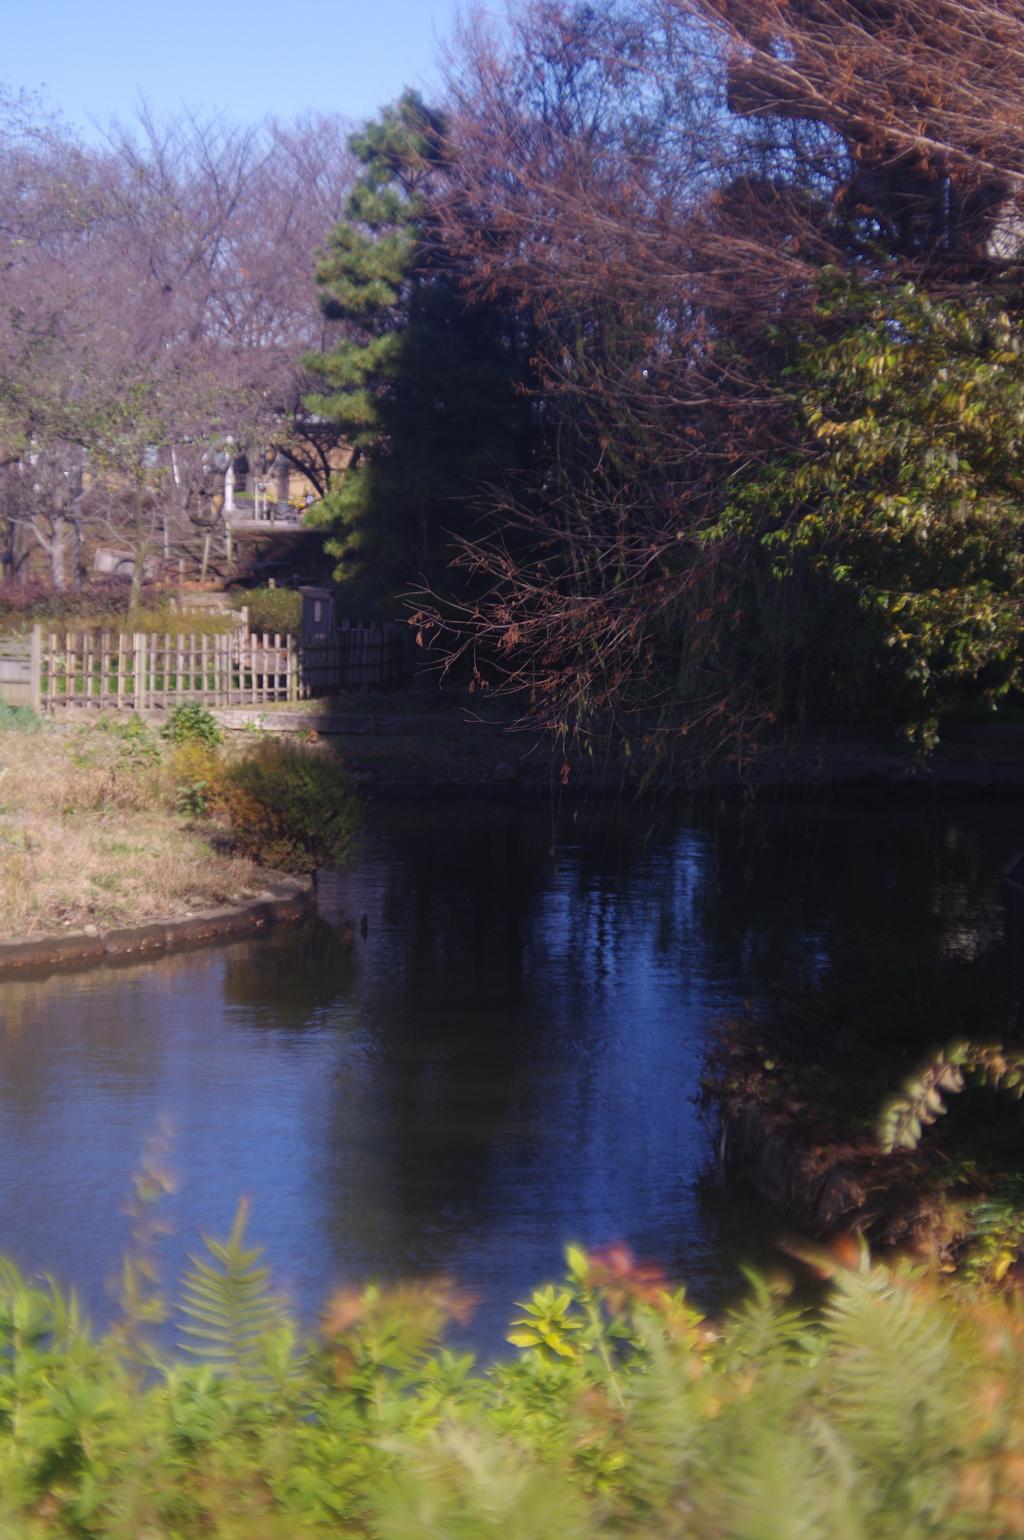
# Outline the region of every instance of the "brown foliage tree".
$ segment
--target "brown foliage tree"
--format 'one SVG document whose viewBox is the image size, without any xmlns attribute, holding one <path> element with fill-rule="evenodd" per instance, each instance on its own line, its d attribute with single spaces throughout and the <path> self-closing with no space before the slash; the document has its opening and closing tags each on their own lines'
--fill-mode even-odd
<svg viewBox="0 0 1024 1540">
<path fill-rule="evenodd" d="M 1017 4 L 944 3 L 940 0 L 765 0 L 705 0 L 702 11 L 720 25 L 728 59 L 728 108 L 741 116 L 820 123 L 844 139 L 851 171 L 837 190 L 841 210 L 851 219 L 877 224 L 880 242 L 888 253 L 924 263 L 977 265 L 999 255 L 1004 239 L 995 230 L 1024 186 L 1024 145 L 1021 138 L 1021 68 L 1024 63 L 1024 13 Z"/>
<path fill-rule="evenodd" d="M 1016 251 L 1022 179 L 1020 58 L 1024 19 L 1016 6 L 925 5 L 666 0 L 600 7 L 541 2 L 518 9 L 503 39 L 477 25 L 464 32 L 450 62 L 450 109 L 461 153 L 443 211 L 446 237 L 473 292 L 510 291 L 539 330 L 543 390 L 537 409 L 549 425 L 551 456 L 543 479 L 502 489 L 494 508 L 505 533 L 464 547 L 461 560 L 487 594 L 457 616 L 426 604 L 419 619 L 448 627 L 451 651 L 473 649 L 505 688 L 529 691 L 530 710 L 548 725 L 570 732 L 640 709 L 663 730 L 715 748 L 764 726 L 774 713 L 763 677 L 744 655 L 744 606 L 767 589 L 756 540 L 710 536 L 730 486 L 799 441 L 802 431 L 779 377 L 800 342 L 824 326 L 817 309 L 823 272 L 845 272 L 881 288 L 909 277 L 943 295 L 968 282 L 1000 283 Z"/>
</svg>

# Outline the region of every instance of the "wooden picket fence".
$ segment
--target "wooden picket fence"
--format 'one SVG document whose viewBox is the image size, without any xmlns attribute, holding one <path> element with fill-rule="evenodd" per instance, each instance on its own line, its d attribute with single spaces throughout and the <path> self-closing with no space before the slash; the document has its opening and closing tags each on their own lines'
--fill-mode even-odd
<svg viewBox="0 0 1024 1540">
<path fill-rule="evenodd" d="M 49 716 L 89 710 L 169 710 L 189 700 L 213 707 L 260 705 L 314 698 L 353 688 L 382 688 L 402 684 L 411 668 L 408 628 L 344 624 L 332 637 L 303 642 L 293 636 L 244 634 L 213 635 L 82 632 L 44 635 L 38 626 L 29 638 L 0 638 L 0 697 L 9 704 L 26 704 Z"/>
<path fill-rule="evenodd" d="M 204 635 L 88 632 L 45 636 L 40 649 L 39 707 L 47 716 L 70 710 L 169 710 L 189 700 L 213 707 L 262 704 L 299 699 L 300 661 L 295 639 L 289 636 Z"/>
</svg>

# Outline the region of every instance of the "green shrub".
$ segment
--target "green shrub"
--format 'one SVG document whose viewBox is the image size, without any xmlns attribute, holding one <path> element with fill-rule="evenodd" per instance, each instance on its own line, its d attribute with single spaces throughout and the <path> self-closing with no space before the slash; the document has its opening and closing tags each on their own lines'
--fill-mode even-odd
<svg viewBox="0 0 1024 1540">
<path fill-rule="evenodd" d="M 210 711 L 198 702 L 185 702 L 176 707 L 168 720 L 161 729 L 161 736 L 173 744 L 199 742 L 211 749 L 222 742 L 222 736 Z"/>
<path fill-rule="evenodd" d="M 1024 1320 L 1007 1296 L 944 1294 L 919 1272 L 873 1268 L 853 1243 L 845 1265 L 823 1250 L 813 1260 L 833 1275 L 833 1294 L 817 1317 L 793 1311 L 755 1278 L 749 1301 L 711 1327 L 653 1268 L 637 1266 L 624 1247 L 588 1254 L 570 1247 L 566 1282 L 529 1298 L 520 1353 L 480 1372 L 471 1357 L 442 1346 L 447 1322 L 463 1319 L 468 1300 L 444 1280 L 342 1289 L 329 1300 L 315 1338 L 301 1337 L 254 1249 L 244 1247 L 244 1205 L 226 1242 L 211 1241 L 185 1278 L 175 1320 L 185 1359 L 161 1354 L 149 1330 L 169 1312 L 152 1287 L 142 1223 L 135 1228 L 144 1254 L 125 1258 L 120 1319 L 107 1339 L 94 1340 L 70 1298 L 0 1262 L 0 1515 L 4 1540 L 495 1540 L 886 1540 L 1010 1537 L 1024 1531 L 1024 1473 L 1019 1446 L 1024 1406 Z"/>
<path fill-rule="evenodd" d="M 250 631 L 259 634 L 297 635 L 301 629 L 302 598 L 300 593 L 295 589 L 262 587 L 233 594 L 231 601 L 235 609 L 248 608 Z"/>
<path fill-rule="evenodd" d="M 129 771 L 149 770 L 159 765 L 161 756 L 158 742 L 143 719 L 135 712 L 124 722 L 105 715 L 92 722 L 81 724 L 67 749 L 76 765 L 82 768 L 98 765 L 108 765 L 112 770 Z"/>
<path fill-rule="evenodd" d="M 209 782 L 203 779 L 182 783 L 176 787 L 175 806 L 177 811 L 194 820 L 205 817 L 211 811 L 211 787 Z"/>
<path fill-rule="evenodd" d="M 214 719 L 208 709 L 198 702 L 185 702 L 176 707 L 159 732 L 170 745 L 166 766 L 173 783 L 175 809 L 190 819 L 201 819 L 211 812 L 219 791 L 219 765 L 217 751 L 223 739 Z"/>
<path fill-rule="evenodd" d="M 232 634 L 237 630 L 238 620 L 232 613 L 188 608 L 189 595 L 186 590 L 180 598 L 159 600 L 136 611 L 121 622 L 120 629 L 132 632 L 143 632 L 154 636 L 203 635 L 207 636 Z"/>
<path fill-rule="evenodd" d="M 203 818 L 220 804 L 223 769 L 218 744 L 211 745 L 201 739 L 191 738 L 171 743 L 165 752 L 163 766 L 166 789 L 176 811 L 192 819 Z"/>
<path fill-rule="evenodd" d="M 239 852 L 263 865 L 284 871 L 310 872 L 329 865 L 341 865 L 348 857 L 359 820 L 359 806 L 350 777 L 332 756 L 267 738 L 224 771 L 220 796 L 230 816 Z"/>
<path fill-rule="evenodd" d="M 41 720 L 30 706 L 11 706 L 0 700 L 0 732 L 9 731 L 18 731 L 22 733 L 33 733 L 39 731 L 42 725 Z"/>
<path fill-rule="evenodd" d="M 221 634 L 235 631 L 238 624 L 236 615 L 199 610 L 181 610 L 178 605 L 189 603 L 189 592 L 171 586 L 144 584 L 142 605 L 129 617 L 128 607 L 129 587 L 125 582 L 96 579 L 80 592 L 57 590 L 47 583 L 0 584 L 0 631 L 26 635 L 37 622 L 45 634 L 88 631 L 97 632 L 141 631 L 151 634 Z"/>
</svg>

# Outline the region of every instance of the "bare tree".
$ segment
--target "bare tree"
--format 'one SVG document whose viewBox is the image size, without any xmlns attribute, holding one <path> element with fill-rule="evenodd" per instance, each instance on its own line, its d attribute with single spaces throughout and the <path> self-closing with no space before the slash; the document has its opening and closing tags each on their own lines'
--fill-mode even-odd
<svg viewBox="0 0 1024 1540">
<path fill-rule="evenodd" d="M 728 64 L 728 107 L 742 117 L 820 124 L 844 140 L 852 171 L 839 190 L 842 211 L 875 225 L 887 251 L 920 263 L 982 264 L 1000 252 L 992 250 L 993 232 L 1024 189 L 1024 144 L 1021 133 L 1024 14 L 1016 4 L 897 0 L 880 6 L 865 0 L 796 1 L 703 0 L 700 10 L 720 35 Z"/>
<path fill-rule="evenodd" d="M 86 151 L 54 123 L 32 118 L 29 104 L 10 104 L 0 142 L 0 191 L 9 255 L 0 273 L 0 434 L 7 471 L 4 507 L 48 555 L 53 582 L 63 586 L 81 569 L 65 550 L 82 548 L 82 520 L 131 549 L 138 582 L 146 562 L 185 549 L 194 555 L 216 521 L 211 483 L 227 446 L 264 446 L 301 456 L 304 450 L 300 357 L 326 340 L 313 284 L 317 247 L 338 216 L 350 175 L 343 122 L 324 117 L 246 129 L 189 118 L 160 123 L 145 113 L 131 130 L 114 124 L 102 149 Z M 70 481 L 59 466 L 76 467 Z"/>
<path fill-rule="evenodd" d="M 799 441 L 799 427 L 779 376 L 800 340 L 824 324 L 817 309 L 824 274 L 843 271 L 878 287 L 909 278 L 947 296 L 966 283 L 1011 281 L 1021 184 L 1024 19 L 1014 5 L 807 3 L 761 5 L 749 0 L 655 0 L 598 7 L 540 1 L 515 8 L 504 35 L 478 21 L 464 30 L 449 59 L 449 109 L 460 150 L 441 211 L 445 242 L 461 262 L 468 293 L 507 294 L 538 329 L 542 387 L 536 410 L 550 426 L 545 473 L 495 494 L 495 537 L 465 545 L 460 560 L 478 588 L 461 615 L 426 603 L 420 619 L 449 628 L 452 646 L 488 659 L 491 678 L 528 693 L 531 711 L 549 725 L 571 731 L 605 713 L 664 709 L 663 726 L 719 742 L 756 730 L 772 713 L 756 672 L 738 655 L 741 611 L 759 577 L 756 542 L 722 534 L 717 521 L 730 486 Z"/>
</svg>

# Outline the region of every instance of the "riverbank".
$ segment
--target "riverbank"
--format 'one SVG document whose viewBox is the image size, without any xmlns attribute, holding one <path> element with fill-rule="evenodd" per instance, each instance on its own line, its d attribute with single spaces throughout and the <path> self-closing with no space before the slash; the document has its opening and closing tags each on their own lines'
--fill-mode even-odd
<svg viewBox="0 0 1024 1540">
<path fill-rule="evenodd" d="M 164 918 L 147 923 L 101 931 L 94 925 L 60 934 L 26 938 L 0 939 L 0 977 L 34 970 L 68 966 L 76 967 L 113 958 L 147 955 L 204 942 L 238 939 L 276 924 L 296 922 L 304 918 L 316 906 L 313 878 L 265 873 L 266 884 L 255 898 L 177 918 Z"/>
<path fill-rule="evenodd" d="M 517 722 L 501 702 L 467 705 L 465 696 L 410 691 L 399 695 L 223 709 L 213 713 L 228 738 L 256 730 L 330 746 L 365 789 L 376 795 L 561 795 L 633 795 L 645 784 L 643 744 L 581 739 L 565 747 Z M 710 795 L 728 800 L 822 801 L 871 806 L 925 806 L 931 803 L 1024 802 L 1024 727 L 949 724 L 936 751 L 925 757 L 891 728 L 811 731 L 720 763 L 700 765 L 669 759 L 652 784 L 652 791 Z"/>
<path fill-rule="evenodd" d="M 238 852 L 229 821 L 207 805 L 204 782 L 195 778 L 197 759 L 181 747 L 161 742 L 140 721 L 45 724 L 9 713 L 0 736 L 0 937 L 0 967 L 156 946 L 255 927 L 287 914 L 307 900 L 308 879 L 283 879 Z"/>
<path fill-rule="evenodd" d="M 229 820 L 210 806 L 209 769 L 203 760 L 181 759 L 158 737 L 166 712 L 144 725 L 136 716 L 58 720 L 31 731 L 0 731 L 0 934 L 31 938 L 94 929 L 103 933 L 140 924 L 177 922 L 230 905 L 251 902 L 266 886 L 265 859 L 246 860 L 235 850 Z M 610 750 L 602 757 L 577 744 L 566 755 L 548 738 L 515 731 L 490 702 L 486 715 L 470 715 L 462 700 L 445 698 L 417 711 L 411 698 L 366 699 L 362 716 L 348 709 L 354 702 L 308 702 L 302 709 L 248 708 L 213 713 L 228 742 L 222 754 L 231 760 L 252 752 L 259 743 L 280 740 L 317 750 L 345 768 L 363 799 L 473 797 L 487 799 L 635 796 L 642 787 L 637 774 Z M 1010 803 L 1024 800 L 1024 729 L 965 728 L 943 750 L 924 761 L 883 733 L 842 741 L 811 738 L 765 751 L 745 765 L 731 764 L 695 782 L 671 776 L 652 790 L 655 797 L 705 795 L 727 802 L 825 803 L 875 808 L 968 802 Z"/>
<path fill-rule="evenodd" d="M 720 1156 L 735 1165 L 793 1223 L 822 1235 L 838 1231 L 863 1234 L 874 1248 L 898 1248 L 944 1269 L 996 1283 L 1016 1264 L 1024 1243 L 1024 1141 L 1019 1102 L 1020 1054 L 1002 1046 L 1020 1041 L 1019 1011 L 1006 992 L 1005 958 L 990 917 L 966 916 L 960 926 L 939 929 L 923 950 L 862 936 L 815 978 L 783 980 L 766 1008 L 720 1023 L 706 1062 L 702 1099 L 718 1122 Z"/>
<path fill-rule="evenodd" d="M 686 735 L 666 733 L 657 767 L 652 766 L 652 746 L 661 730 L 638 721 L 628 735 L 571 738 L 565 743 L 524 723 L 517 701 L 418 685 L 399 691 L 362 691 L 331 698 L 213 708 L 211 714 L 229 743 L 242 743 L 258 734 L 331 749 L 366 794 L 377 796 L 574 796 L 697 795 L 728 801 L 822 802 L 849 806 L 906 807 L 979 802 L 1024 804 L 1024 722 L 945 722 L 935 751 L 925 755 L 897 729 L 878 725 L 830 726 L 795 731 L 775 742 L 743 746 L 742 752 L 715 759 L 695 757 Z M 168 711 L 158 705 L 141 714 L 154 732 L 167 720 Z M 77 711 L 54 722 L 71 730 L 93 714 Z"/>
</svg>

